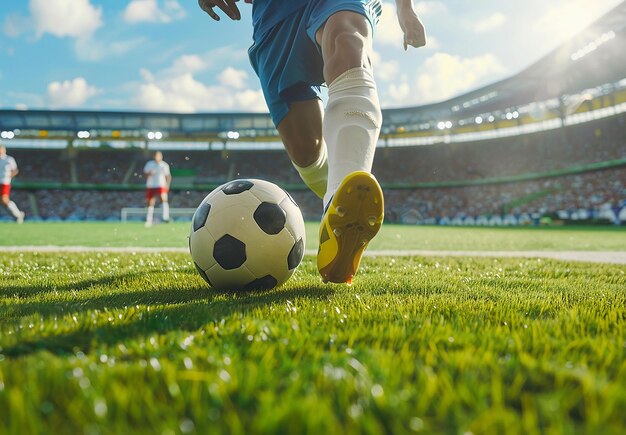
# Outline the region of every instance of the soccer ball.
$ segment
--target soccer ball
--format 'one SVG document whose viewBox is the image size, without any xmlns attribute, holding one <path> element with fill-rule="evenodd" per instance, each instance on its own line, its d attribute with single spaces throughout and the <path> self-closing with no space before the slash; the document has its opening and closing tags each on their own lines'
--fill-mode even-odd
<svg viewBox="0 0 626 435">
<path fill-rule="evenodd" d="M 260 290 L 273 288 L 285 282 L 293 273 L 303 258 L 305 245 L 305 227 L 301 211 L 293 199 L 285 190 L 268 181 L 256 179 L 239 179 L 227 183 L 217 188 L 207 195 L 194 213 L 189 236 L 189 249 L 196 268 L 202 277 L 211 287 L 221 290 Z"/>
</svg>

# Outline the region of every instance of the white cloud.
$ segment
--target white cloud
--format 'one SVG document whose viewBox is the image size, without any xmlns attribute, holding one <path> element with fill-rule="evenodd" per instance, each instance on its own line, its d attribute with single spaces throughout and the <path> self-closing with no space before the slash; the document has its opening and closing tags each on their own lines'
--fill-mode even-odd
<svg viewBox="0 0 626 435">
<path fill-rule="evenodd" d="M 29 7 L 32 17 L 36 34 L 39 37 L 46 33 L 59 37 L 64 37 L 89 38 L 102 24 L 102 8 L 93 6 L 89 0 L 30 0 Z"/>
<path fill-rule="evenodd" d="M 388 92 L 390 97 L 395 101 L 407 101 L 411 93 L 411 90 L 409 84 L 404 82 L 397 84 L 390 84 L 388 88 Z"/>
<path fill-rule="evenodd" d="M 123 18 L 126 22 L 133 23 L 145 22 L 160 23 L 167 23 L 179 19 L 184 18 L 186 14 L 184 10 L 177 0 L 167 0 L 159 2 L 156 0 L 132 0 L 127 6 L 123 14 Z"/>
<path fill-rule="evenodd" d="M 382 12 L 379 23 L 376 29 L 375 40 L 375 44 L 387 44 L 394 45 L 400 48 L 402 47 L 404 36 L 399 24 L 396 11 L 396 7 L 394 3 L 382 2 Z M 447 11 L 447 7 L 443 3 L 436 1 L 424 1 L 416 4 L 415 9 L 418 16 L 430 15 Z M 433 48 L 436 43 L 431 41 L 431 36 L 428 34 L 426 48 Z"/>
<path fill-rule="evenodd" d="M 88 84 L 86 80 L 82 77 L 78 77 L 72 80 L 66 80 L 62 82 L 56 81 L 49 83 L 47 90 L 47 99 L 51 107 L 57 107 L 78 108 L 84 105 L 87 100 L 95 95 L 99 92 L 97 88 Z"/>
<path fill-rule="evenodd" d="M 415 10 L 418 16 L 426 15 L 430 15 L 447 12 L 448 9 L 444 3 L 439 1 L 420 1 L 415 6 Z"/>
<path fill-rule="evenodd" d="M 202 71 L 208 67 L 207 61 L 198 55 L 188 55 L 183 55 L 176 59 L 171 66 L 162 72 L 162 74 L 171 76 L 175 76 L 187 73 L 194 73 Z"/>
<path fill-rule="evenodd" d="M 174 60 L 171 65 L 158 71 L 155 75 L 162 77 L 168 76 L 169 77 L 181 75 L 187 73 L 195 74 L 213 68 L 221 68 L 225 65 L 230 65 L 242 62 L 247 62 L 248 57 L 246 48 L 236 48 L 232 46 L 223 46 L 201 54 L 187 54 L 181 55 Z"/>
<path fill-rule="evenodd" d="M 248 77 L 248 73 L 243 70 L 239 70 L 231 67 L 227 67 L 217 78 L 222 85 L 236 89 L 243 89 L 246 85 L 246 81 Z"/>
<path fill-rule="evenodd" d="M 267 112 L 268 110 L 264 98 L 263 94 L 261 90 L 253 90 L 249 89 L 234 94 L 235 103 L 235 107 L 248 111 L 259 112 Z"/>
<path fill-rule="evenodd" d="M 381 56 L 379 52 L 373 49 L 372 56 L 372 62 L 375 76 L 377 80 L 386 81 L 391 81 L 395 79 L 398 72 L 400 68 L 399 62 L 391 60 L 383 61 Z"/>
<path fill-rule="evenodd" d="M 498 28 L 502 26 L 507 21 L 507 17 L 501 13 L 497 12 L 488 16 L 483 19 L 476 22 L 473 26 L 474 31 L 478 33 L 482 33 L 490 31 Z"/>
<path fill-rule="evenodd" d="M 18 14 L 14 14 L 6 18 L 3 29 L 4 33 L 11 37 L 17 37 L 24 33 L 34 33 L 37 39 L 46 34 L 62 38 L 67 37 L 74 38 L 74 48 L 77 58 L 84 61 L 96 61 L 125 54 L 145 42 L 146 37 L 137 37 L 132 39 L 120 41 L 112 41 L 110 37 L 95 37 L 95 32 L 103 26 L 102 15 L 102 7 L 97 7 L 91 4 L 91 0 L 30 0 L 29 6 L 30 16 L 24 17 Z M 167 3 L 178 3 L 174 0 L 167 0 Z"/>
<path fill-rule="evenodd" d="M 233 56 L 232 47 L 220 47 L 202 54 L 188 54 L 178 57 L 168 66 L 156 71 L 151 71 L 145 68 L 140 69 L 141 82 L 137 83 L 130 83 L 124 86 L 130 91 L 130 97 L 127 105 L 147 110 L 183 112 L 238 110 L 244 111 L 263 112 L 267 111 L 263 94 L 259 89 L 249 89 L 246 85 L 248 72 L 228 65 L 243 60 L 246 52 Z M 207 81 L 202 81 L 197 77 L 201 72 Z"/>
<path fill-rule="evenodd" d="M 504 68 L 496 56 L 489 53 L 474 57 L 465 58 L 441 52 L 437 52 L 425 61 L 419 69 L 415 82 L 415 94 L 420 103 L 444 100 L 460 93 L 468 91 L 480 84 L 484 79 L 490 79 L 494 75 L 504 72 Z"/>
<path fill-rule="evenodd" d="M 552 2 L 545 2 L 545 7 L 542 8 L 542 14 L 530 24 L 527 34 L 531 39 L 536 38 L 538 42 L 532 41 L 528 42 L 530 47 L 535 47 L 537 42 L 545 47 L 547 41 L 551 42 L 548 45 L 550 49 L 554 46 L 565 41 L 584 29 L 603 14 L 607 12 L 608 8 L 613 7 L 622 2 L 622 0 L 588 1 L 587 0 L 561 0 Z"/>
<path fill-rule="evenodd" d="M 493 80 L 494 75 L 503 73 L 504 69 L 497 57 L 489 53 L 474 57 L 463 57 L 441 52 L 437 52 L 428 58 L 416 71 L 415 75 L 405 74 L 396 74 L 394 80 L 385 87 L 379 88 L 384 91 L 382 97 L 387 107 L 393 106 L 397 107 L 418 105 L 441 101 L 474 89 L 485 82 Z"/>
<path fill-rule="evenodd" d="M 420 49 L 432 50 L 436 50 L 441 48 L 441 46 L 438 39 L 435 37 L 431 35 L 427 35 L 426 45 Z"/>
<path fill-rule="evenodd" d="M 379 23 L 376 29 L 375 42 L 382 44 L 394 44 L 401 48 L 403 40 L 403 33 L 398 23 L 396 12 L 396 8 L 394 4 L 384 2 L 382 5 L 382 12 Z"/>
<path fill-rule="evenodd" d="M 148 110 L 183 112 L 212 111 L 221 111 L 235 109 L 249 111 L 267 111 L 261 90 L 250 90 L 234 91 L 228 87 L 207 85 L 198 81 L 190 74 L 184 74 L 179 76 L 167 78 L 141 84 L 136 94 L 131 99 L 131 104 L 137 107 Z"/>
</svg>

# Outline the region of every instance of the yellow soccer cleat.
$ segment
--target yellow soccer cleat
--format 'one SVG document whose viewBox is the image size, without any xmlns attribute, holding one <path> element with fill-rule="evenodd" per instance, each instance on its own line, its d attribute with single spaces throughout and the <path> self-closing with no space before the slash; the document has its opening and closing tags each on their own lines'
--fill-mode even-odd
<svg viewBox="0 0 626 435">
<path fill-rule="evenodd" d="M 322 219 L 319 234 L 319 248 L 317 258 L 318 269 L 324 282 L 343 283 L 351 284 L 353 278 L 357 271 L 361 257 L 370 240 L 377 234 L 382 224 L 384 215 L 384 203 L 382 189 L 374 176 L 367 172 L 357 171 L 346 176 L 332 198 Z"/>
</svg>

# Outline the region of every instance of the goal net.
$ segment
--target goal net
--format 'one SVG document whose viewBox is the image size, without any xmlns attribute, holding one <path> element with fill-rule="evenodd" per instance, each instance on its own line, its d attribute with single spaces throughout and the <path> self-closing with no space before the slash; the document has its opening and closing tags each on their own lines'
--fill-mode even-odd
<svg viewBox="0 0 626 435">
<path fill-rule="evenodd" d="M 121 209 L 120 216 L 121 222 L 136 221 L 144 221 L 146 217 L 147 211 L 147 207 L 125 207 Z M 197 208 L 170 208 L 170 219 L 174 221 L 190 221 Z M 154 213 L 154 219 L 157 223 L 161 219 L 162 213 L 162 208 L 155 208 Z"/>
</svg>

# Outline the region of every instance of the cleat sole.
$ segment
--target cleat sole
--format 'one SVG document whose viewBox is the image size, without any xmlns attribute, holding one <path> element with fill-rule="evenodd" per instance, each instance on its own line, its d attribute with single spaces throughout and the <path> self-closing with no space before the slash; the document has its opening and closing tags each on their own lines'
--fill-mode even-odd
<svg viewBox="0 0 626 435">
<path fill-rule="evenodd" d="M 358 269 L 361 257 L 370 240 L 377 234 L 382 224 L 384 215 L 384 202 L 381 188 L 375 178 L 367 172 L 355 172 L 346 177 L 335 194 L 327 212 L 323 219 L 320 234 L 333 234 L 338 238 L 323 241 L 320 245 L 318 256 L 318 269 L 324 282 L 343 283 L 351 284 Z"/>
</svg>

